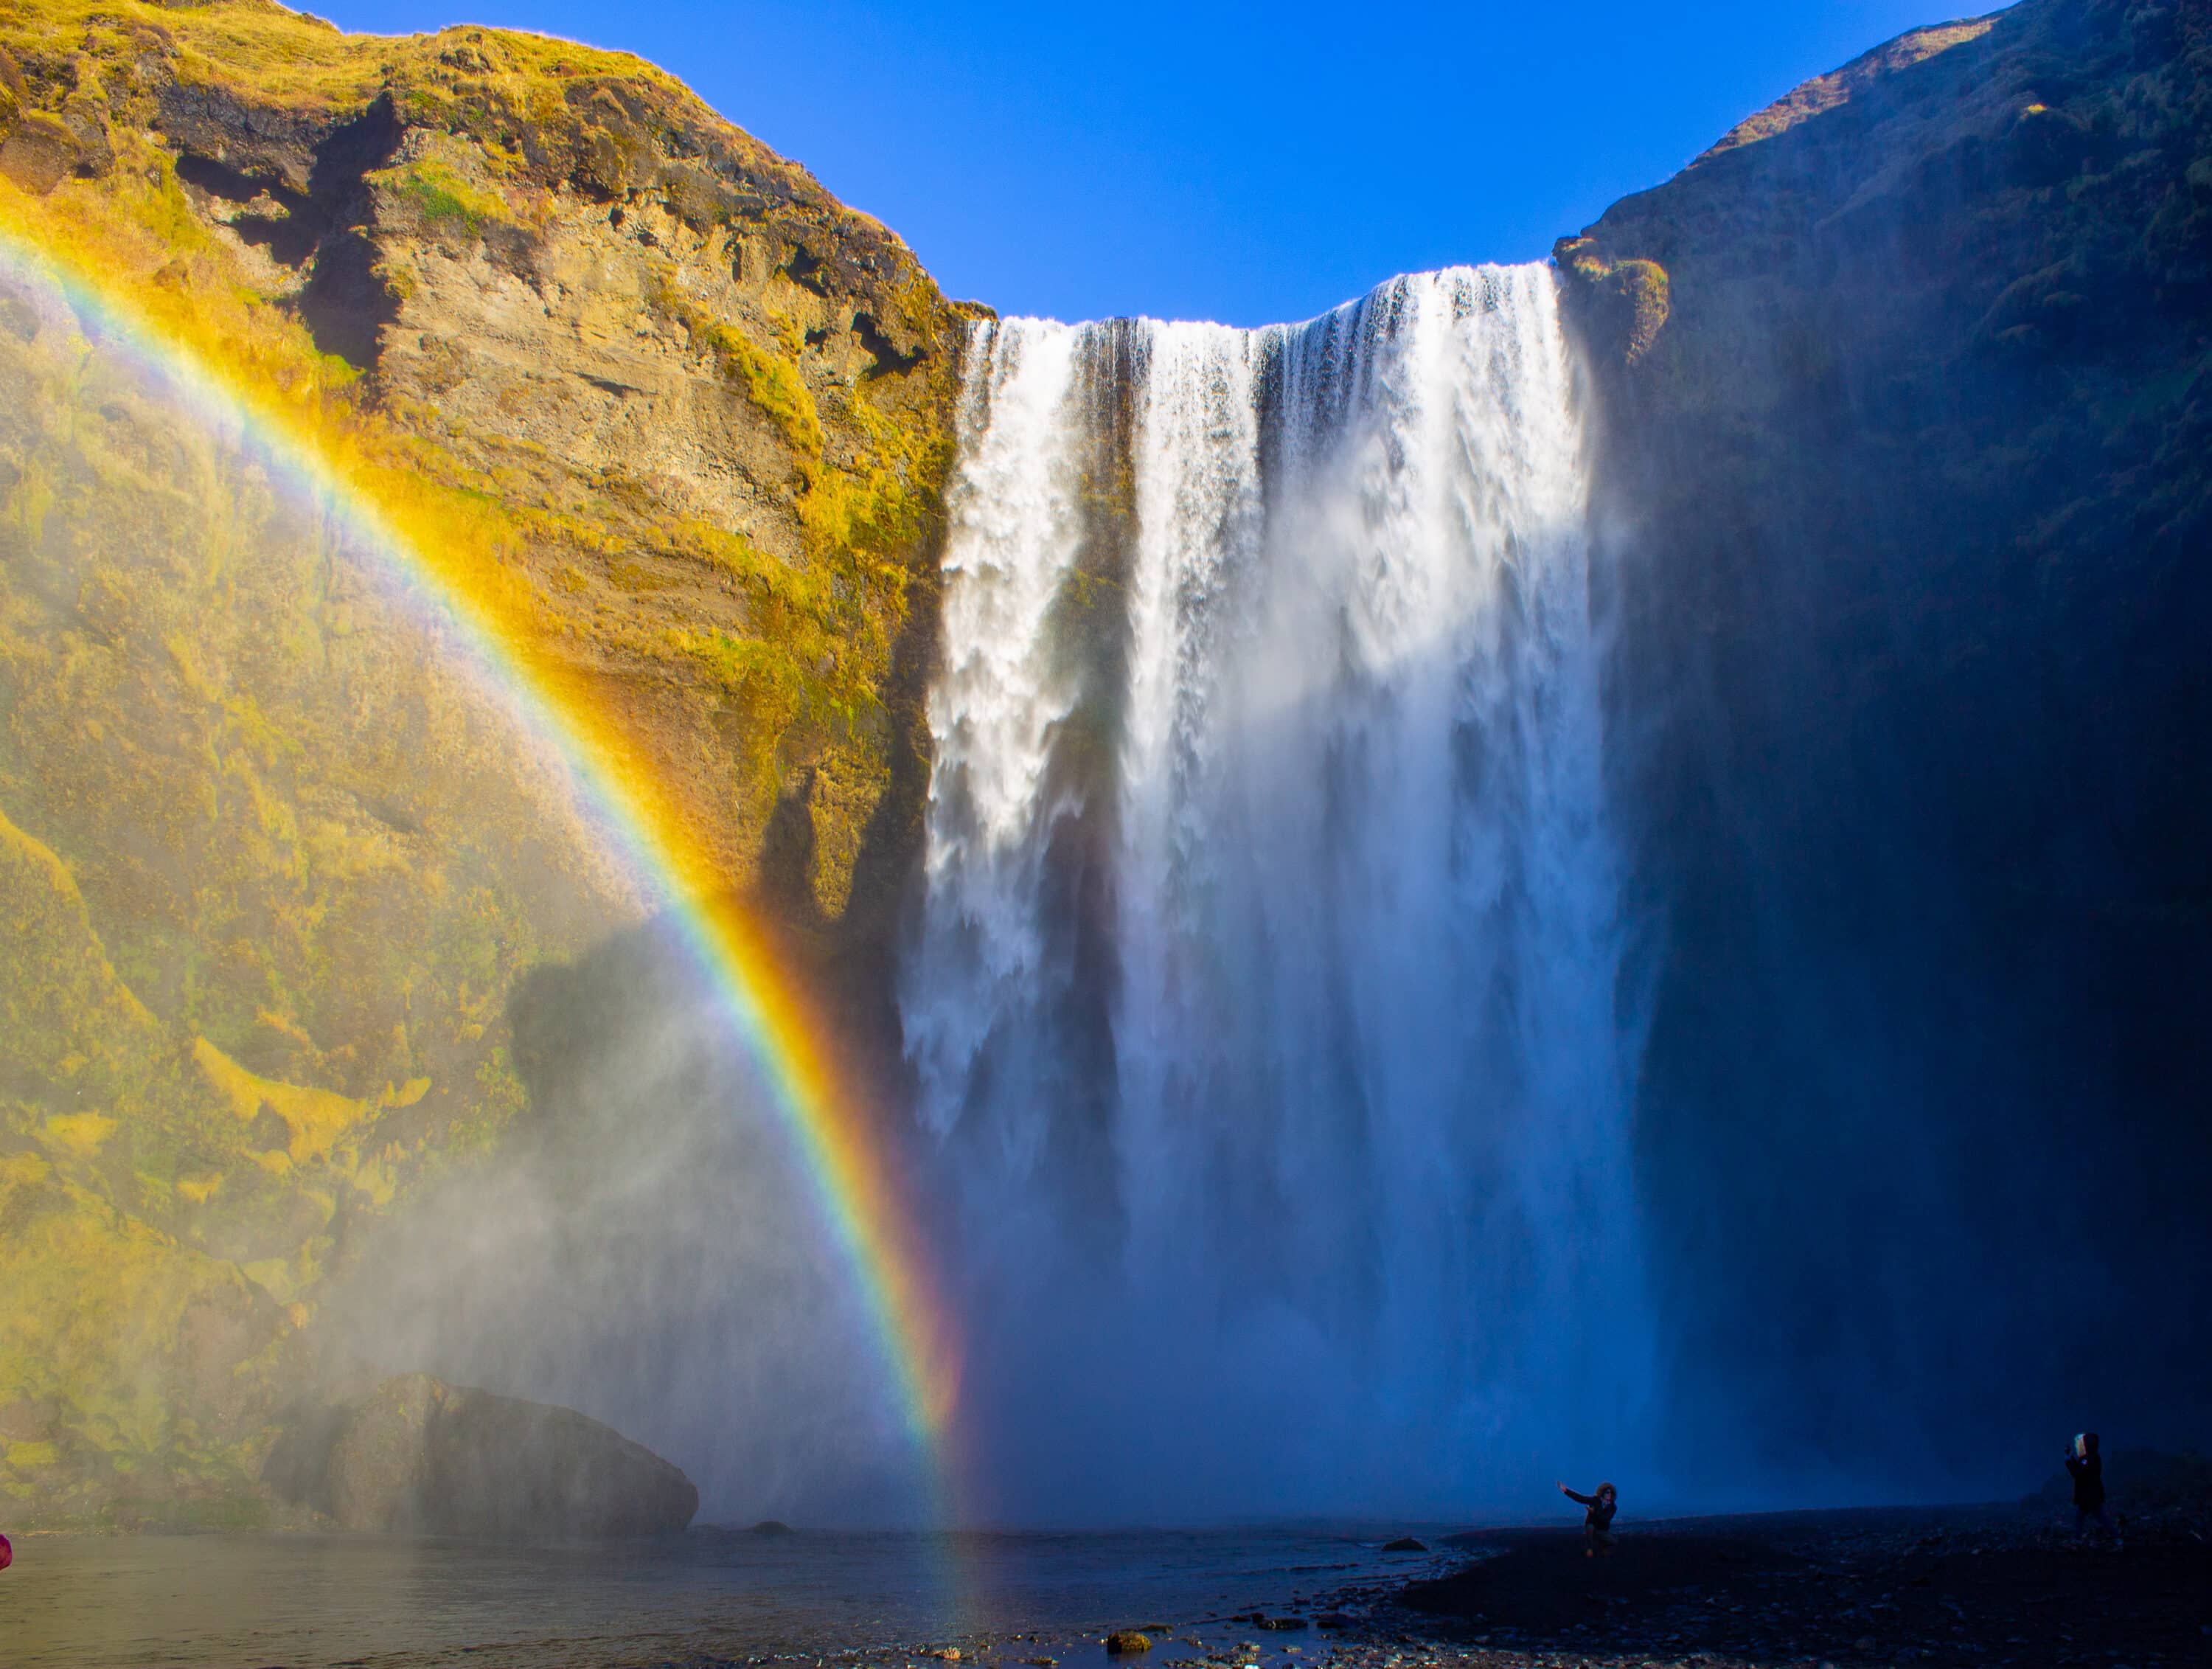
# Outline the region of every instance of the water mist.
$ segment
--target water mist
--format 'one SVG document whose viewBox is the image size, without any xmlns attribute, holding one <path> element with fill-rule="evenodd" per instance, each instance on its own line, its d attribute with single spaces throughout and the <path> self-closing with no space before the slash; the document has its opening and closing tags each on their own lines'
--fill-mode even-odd
<svg viewBox="0 0 2212 1669">
<path fill-rule="evenodd" d="M 1560 1471 L 1614 1464 L 1634 1442 L 1650 1364 L 1625 1124 L 1632 1015 L 1621 1013 L 1620 884 L 1607 815 L 1581 430 L 1552 273 L 1533 266 L 1409 276 L 1308 325 L 1249 332 L 1191 323 L 986 323 L 970 342 L 951 514 L 922 911 L 903 971 L 902 1012 L 925 1122 L 944 1154 L 974 1331 L 969 1416 L 989 1438 L 988 1511 L 1024 1520 L 1468 1508 L 1517 1500 Z"/>
</svg>

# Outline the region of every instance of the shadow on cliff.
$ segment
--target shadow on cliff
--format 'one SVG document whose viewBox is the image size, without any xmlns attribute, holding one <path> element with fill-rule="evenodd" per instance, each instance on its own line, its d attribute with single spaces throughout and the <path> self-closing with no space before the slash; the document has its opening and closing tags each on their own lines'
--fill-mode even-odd
<svg viewBox="0 0 2212 1669">
<path fill-rule="evenodd" d="M 1742 1478 L 1746 1491 L 1922 1495 L 2005 1488 L 2028 1458 L 2083 1422 L 2179 1443 L 2209 1423 L 2205 1286 L 2212 1063 L 2201 1018 L 2212 1001 L 2212 678 L 2208 678 L 2212 247 L 2212 112 L 2202 74 L 2209 46 L 2164 8 L 2101 0 L 2031 0 L 1973 39 L 1875 81 L 1844 102 L 1626 201 L 1560 253 L 1595 376 L 1603 578 L 1618 641 L 1609 692 L 1616 768 L 1656 997 L 1638 1099 L 1639 1166 L 1671 1357 L 1673 1419 L 1706 1476 Z M 1631 340 L 1608 285 L 1634 262 L 1665 270 L 1671 315 L 1648 341 Z"/>
<path fill-rule="evenodd" d="M 179 178 L 222 201 L 249 210 L 231 218 L 231 228 L 247 244 L 266 249 L 277 262 L 308 271 L 295 306 L 319 349 L 362 369 L 374 369 L 381 350 L 381 332 L 399 317 L 399 301 L 375 270 L 378 251 L 362 225 L 373 218 L 374 203 L 365 177 L 396 155 L 404 131 L 389 93 L 377 97 L 360 116 L 336 126 L 314 148 L 304 191 L 292 187 L 278 169 L 240 169 L 217 155 L 183 149 L 176 167 Z"/>
</svg>

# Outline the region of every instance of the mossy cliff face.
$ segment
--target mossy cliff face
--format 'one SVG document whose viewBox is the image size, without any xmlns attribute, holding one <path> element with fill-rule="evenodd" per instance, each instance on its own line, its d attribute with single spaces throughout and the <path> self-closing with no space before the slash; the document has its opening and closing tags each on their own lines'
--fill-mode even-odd
<svg viewBox="0 0 2212 1669">
<path fill-rule="evenodd" d="M 637 769 L 672 787 L 685 838 L 835 965 L 868 983 L 919 825 L 921 714 L 960 321 L 900 242 L 635 58 L 475 28 L 414 39 L 353 38 L 270 4 L 41 3 L 0 16 L 0 222 L 103 279 L 346 466 L 471 594 L 542 679 L 609 718 Z M 455 646 L 337 521 L 289 497 L 236 437 L 202 433 L 109 342 L 35 286 L 0 278 L 0 910 L 8 922 L 0 995 L 0 1484 L 15 1522 L 253 1522 L 272 1511 L 260 1474 L 283 1405 L 308 1382 L 319 1293 L 373 1225 L 436 1173 L 494 1148 L 526 1101 L 509 1057 L 508 1004 L 518 978 L 636 922 L 641 905 Z"/>
<path fill-rule="evenodd" d="M 1915 33 L 1755 116 L 1670 183 L 1625 201 L 1557 253 L 1594 377 L 1605 602 L 1618 645 L 1611 708 L 1656 976 L 1638 1118 L 1687 1446 L 1865 1474 L 1878 1456 L 1972 1480 L 2025 1422 L 2148 1396 L 2206 1348 L 2203 1004 L 2212 996 L 2212 9 L 2141 0 L 2030 0 L 1991 18 Z M 1863 1410 L 1923 1407 L 1926 1429 L 1874 1428 Z M 2154 1293 L 2106 1272 L 2160 1269 Z M 2022 1388 L 2021 1361 L 2048 1362 L 2048 1381 Z"/>
</svg>

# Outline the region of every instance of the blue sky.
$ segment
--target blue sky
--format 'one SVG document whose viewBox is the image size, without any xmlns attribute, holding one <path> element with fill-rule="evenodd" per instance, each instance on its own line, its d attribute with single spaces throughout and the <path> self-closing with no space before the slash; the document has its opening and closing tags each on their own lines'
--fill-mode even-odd
<svg viewBox="0 0 2212 1669">
<path fill-rule="evenodd" d="M 1618 198 L 1662 180 L 1746 113 L 1902 30 L 1944 17 L 1943 0 L 1721 0 L 1685 6 L 1613 0 L 1564 5 L 1401 0 L 1395 5 L 1145 0 L 1077 5 L 810 0 L 713 4 L 664 0 L 307 0 L 349 29 L 410 32 L 460 21 L 528 27 L 639 52 L 680 76 L 719 110 L 902 234 L 948 291 L 1013 312 L 1076 318 L 1140 313 L 1251 325 L 1310 316 L 1396 272 L 1467 261 L 1536 259 Z"/>
</svg>

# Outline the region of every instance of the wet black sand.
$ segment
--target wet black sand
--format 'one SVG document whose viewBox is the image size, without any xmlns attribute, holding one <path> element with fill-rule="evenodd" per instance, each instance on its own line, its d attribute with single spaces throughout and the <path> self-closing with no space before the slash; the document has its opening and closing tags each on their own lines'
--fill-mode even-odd
<svg viewBox="0 0 2212 1669">
<path fill-rule="evenodd" d="M 1999 1665 L 2212 1664 L 2212 1550 L 2192 1525 L 2138 1522 L 2118 1550 L 2079 1544 L 2043 1515 L 2001 1508 L 1789 1514 L 1626 1526 L 1611 1558 L 1585 1558 L 1578 1531 L 1526 1531 L 1455 1538 L 1491 1554 L 1458 1573 L 1410 1585 L 1397 1597 L 1407 1611 L 1456 1645 L 1486 1646 L 1475 1658 L 1555 1658 L 1563 1654 L 1613 1660 L 1770 1664 L 1924 1661 Z"/>
<path fill-rule="evenodd" d="M 1067 1669 L 1115 1663 L 1165 1669 L 1560 1669 L 1585 1665 L 1642 1669 L 1810 1669 L 1893 1663 L 1975 1666 L 1978 1669 L 2148 1669 L 2212 1665 L 2212 1548 L 2201 1520 L 2135 1520 L 2118 1550 L 2080 1544 L 2047 1512 L 2000 1508 L 1889 1509 L 1626 1523 L 1610 1558 L 1585 1558 L 1579 1528 L 1512 1528 L 1451 1536 L 1421 1573 L 1400 1582 L 1369 1583 L 1311 1594 L 1292 1612 L 1197 1618 L 1161 1630 L 1145 1657 L 1108 1660 L 1096 1638 L 973 1638 L 961 1656 L 1006 1668 L 1049 1657 Z"/>
</svg>

